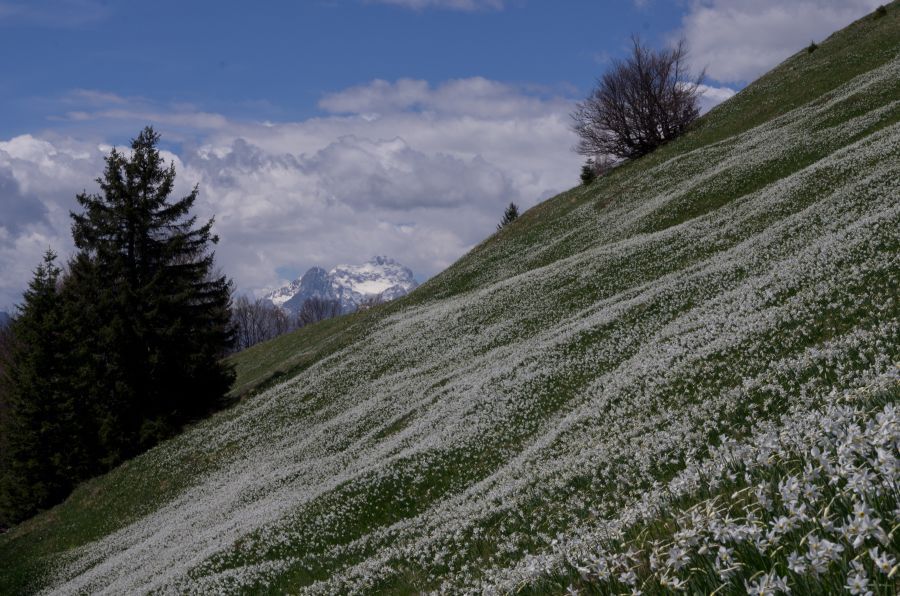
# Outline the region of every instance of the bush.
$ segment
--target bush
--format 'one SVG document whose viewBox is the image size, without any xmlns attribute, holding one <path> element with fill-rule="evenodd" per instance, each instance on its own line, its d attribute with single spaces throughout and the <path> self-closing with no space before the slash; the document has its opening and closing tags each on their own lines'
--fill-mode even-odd
<svg viewBox="0 0 900 596">
<path fill-rule="evenodd" d="M 887 9 L 884 5 L 880 5 L 875 11 L 875 17 L 876 19 L 881 18 L 887 15 Z"/>
<path fill-rule="evenodd" d="M 632 55 L 624 61 L 617 60 L 601 78 L 589 97 L 577 105 L 572 117 L 574 122 L 573 129 L 581 139 L 575 149 L 585 156 L 609 155 L 624 159 L 633 159 L 646 154 L 683 133 L 699 115 L 700 87 L 704 74 L 692 78 L 686 66 L 687 49 L 683 39 L 673 49 L 656 51 L 643 46 L 638 37 L 633 37 Z"/>
<path fill-rule="evenodd" d="M 811 41 L 809 46 L 807 47 L 807 51 L 810 55 L 818 49 L 818 45 L 813 41 Z"/>
</svg>

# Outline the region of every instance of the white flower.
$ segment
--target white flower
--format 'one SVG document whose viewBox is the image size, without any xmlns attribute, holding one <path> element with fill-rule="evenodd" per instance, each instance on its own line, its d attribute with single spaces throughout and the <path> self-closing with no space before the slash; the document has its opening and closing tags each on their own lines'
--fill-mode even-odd
<svg viewBox="0 0 900 596">
<path fill-rule="evenodd" d="M 889 575 L 896 562 L 893 557 L 886 553 L 881 553 L 877 546 L 869 550 L 869 555 L 878 570 L 885 575 Z"/>
<path fill-rule="evenodd" d="M 803 574 L 806 570 L 806 566 L 803 557 L 799 555 L 795 552 L 793 552 L 787 557 L 788 563 L 788 569 L 793 572 L 799 574 Z"/>
<path fill-rule="evenodd" d="M 675 576 L 669 576 L 665 574 L 661 574 L 659 579 L 661 587 L 673 590 L 682 590 L 685 588 L 686 582 Z"/>
<path fill-rule="evenodd" d="M 799 480 L 791 475 L 779 481 L 778 489 L 784 503 L 787 504 L 795 502 L 799 499 L 801 491 L 801 486 Z"/>
<path fill-rule="evenodd" d="M 857 571 L 848 577 L 846 587 L 852 596 L 872 596 L 872 591 L 868 590 L 868 580 L 863 571 Z"/>
<path fill-rule="evenodd" d="M 745 581 L 745 587 L 748 594 L 752 596 L 768 596 L 780 593 L 789 593 L 790 591 L 786 577 L 779 577 L 774 571 L 772 574 L 761 574 L 757 580 L 750 582 Z"/>
<path fill-rule="evenodd" d="M 629 570 L 621 574 L 618 579 L 620 582 L 629 586 L 635 586 L 637 583 L 637 576 L 633 570 Z"/>
<path fill-rule="evenodd" d="M 809 539 L 809 552 L 806 556 L 812 570 L 818 574 L 824 573 L 830 563 L 840 558 L 840 554 L 845 548 L 841 545 L 813 535 Z"/>
<path fill-rule="evenodd" d="M 690 560 L 688 554 L 684 549 L 674 545 L 670 550 L 668 555 L 667 564 L 669 567 L 677 571 L 686 566 Z"/>
<path fill-rule="evenodd" d="M 733 550 L 724 546 L 720 546 L 715 561 L 715 568 L 721 580 L 726 581 L 731 577 L 738 568 L 738 566 L 734 560 L 733 555 Z"/>
</svg>

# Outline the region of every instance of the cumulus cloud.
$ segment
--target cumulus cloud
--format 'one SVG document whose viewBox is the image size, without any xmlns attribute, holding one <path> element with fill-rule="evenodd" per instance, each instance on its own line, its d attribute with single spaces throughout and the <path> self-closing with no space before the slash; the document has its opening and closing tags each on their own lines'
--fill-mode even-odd
<svg viewBox="0 0 900 596">
<path fill-rule="evenodd" d="M 42 253 L 49 247 L 63 254 L 71 253 L 72 245 L 69 230 L 69 211 L 75 207 L 74 195 L 86 187 L 103 169 L 103 148 L 93 145 L 57 139 L 54 143 L 27 135 L 0 142 L 0 310 L 5 310 L 17 303 Z"/>
<path fill-rule="evenodd" d="M 368 2 L 400 6 L 416 10 L 422 10 L 430 8 L 436 8 L 463 11 L 492 10 L 501 10 L 504 6 L 504 0 L 367 0 Z"/>
<path fill-rule="evenodd" d="M 153 123 L 168 141 L 177 140 L 178 152 L 165 155 L 177 165 L 177 194 L 185 194 L 193 184 L 200 184 L 199 216 L 214 216 L 221 241 L 216 250 L 219 263 L 242 291 L 262 291 L 285 281 L 278 271 L 302 271 L 313 265 L 332 266 L 341 262 L 359 262 L 375 254 L 392 255 L 411 267 L 421 280 L 440 271 L 492 232 L 510 200 L 525 208 L 576 183 L 581 159 L 570 150 L 575 141 L 568 125 L 571 100 L 533 89 L 522 89 L 476 77 L 432 85 L 420 80 L 375 81 L 322 98 L 323 116 L 297 122 L 270 123 L 236 122 L 215 114 L 210 119 L 188 105 L 182 109 L 86 90 L 71 94 L 60 104 L 71 137 L 19 137 L 0 143 L 0 179 L 6 182 L 3 202 L 16 205 L 15 224 L 0 228 L 0 307 L 16 302 L 42 252 L 49 245 L 67 256 L 71 251 L 68 211 L 76 209 L 74 195 L 84 189 L 94 191 L 109 145 L 79 140 L 104 129 L 133 136 L 144 124 Z"/>
<path fill-rule="evenodd" d="M 737 93 L 734 89 L 727 87 L 718 87 L 702 84 L 699 86 L 700 96 L 700 109 L 702 114 L 707 112 L 717 105 L 733 97 Z"/>
<path fill-rule="evenodd" d="M 492 232 L 510 200 L 524 209 L 576 184 L 582 159 L 570 150 L 576 141 L 568 119 L 574 100 L 535 88 L 521 88 L 477 77 L 433 85 L 421 80 L 374 81 L 322 97 L 322 116 L 296 122 L 268 123 L 238 122 L 188 106 L 156 105 L 149 101 L 89 90 L 74 91 L 59 103 L 70 136 L 38 137 L 27 135 L 0 142 L 0 202 L 5 213 L 0 228 L 0 309 L 17 301 L 42 253 L 49 245 L 65 256 L 71 253 L 69 210 L 76 210 L 75 195 L 85 189 L 92 193 L 110 147 L 107 139 L 85 141 L 102 129 L 110 137 L 125 139 L 150 122 L 163 134 L 163 142 L 177 142 L 177 153 L 163 153 L 177 168 L 177 196 L 199 183 L 198 215 L 216 218 L 217 259 L 241 291 L 265 291 L 286 281 L 279 272 L 301 272 L 313 265 L 332 266 L 342 262 L 360 262 L 377 253 L 399 258 L 423 280 L 445 268 Z M 706 87 L 703 101 L 710 106 L 734 93 L 726 88 Z"/>
<path fill-rule="evenodd" d="M 799 0 L 788 2 L 781 0 L 693 0 L 683 20 L 683 32 L 689 43 L 693 62 L 700 68 L 706 66 L 709 77 L 720 82 L 750 82 L 814 40 L 819 40 L 875 9 L 884 0 Z"/>
</svg>

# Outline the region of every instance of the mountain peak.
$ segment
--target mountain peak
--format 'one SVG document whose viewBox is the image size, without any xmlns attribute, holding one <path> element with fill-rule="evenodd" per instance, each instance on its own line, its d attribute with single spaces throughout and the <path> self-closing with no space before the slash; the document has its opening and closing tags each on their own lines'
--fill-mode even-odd
<svg viewBox="0 0 900 596">
<path fill-rule="evenodd" d="M 363 264 L 357 265 L 341 264 L 328 271 L 317 266 L 311 268 L 300 278 L 266 296 L 274 304 L 296 314 L 305 301 L 311 298 L 317 298 L 340 301 L 343 313 L 354 312 L 365 299 L 377 296 L 386 301 L 398 298 L 413 290 L 418 285 L 411 270 L 392 258 L 385 256 L 374 256 Z"/>
</svg>

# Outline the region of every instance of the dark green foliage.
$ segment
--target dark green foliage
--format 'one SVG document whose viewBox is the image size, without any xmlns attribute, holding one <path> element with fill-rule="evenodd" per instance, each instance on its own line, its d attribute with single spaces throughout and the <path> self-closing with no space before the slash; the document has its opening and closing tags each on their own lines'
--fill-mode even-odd
<svg viewBox="0 0 900 596">
<path fill-rule="evenodd" d="M 219 361 L 234 338 L 230 322 L 230 280 L 213 272 L 214 257 L 208 246 L 218 240 L 211 233 L 212 219 L 199 227 L 190 212 L 198 195 L 198 188 L 179 200 L 169 201 L 175 178 L 174 164 L 166 167 L 156 147 L 160 136 L 148 127 L 132 143 L 133 154 L 129 159 L 114 149 L 107 158 L 104 176 L 98 180 L 102 195 L 79 194 L 77 199 L 84 213 L 73 215 L 73 236 L 79 252 L 73 261 L 66 295 L 76 314 L 83 342 L 80 361 L 92 383 L 85 389 L 96 393 L 100 423 L 99 438 L 107 467 L 172 435 L 181 425 L 213 410 L 231 386 L 234 373 Z"/>
<path fill-rule="evenodd" d="M 590 185 L 597 177 L 593 161 L 589 159 L 582 167 L 580 178 L 584 185 Z"/>
<path fill-rule="evenodd" d="M 4 339 L 4 357 L 0 393 L 2 402 L 2 435 L 0 491 L 0 525 L 9 525 L 61 500 L 88 469 L 88 456 L 83 444 L 74 439 L 81 433 L 78 398 L 70 389 L 68 382 L 70 374 L 69 348 L 72 340 L 63 324 L 64 311 L 59 292 L 60 269 L 55 264 L 56 255 L 48 250 L 24 296 L 24 303 Z"/>
<path fill-rule="evenodd" d="M 884 5 L 880 5 L 875 11 L 875 18 L 881 18 L 887 15 L 887 9 Z"/>
<path fill-rule="evenodd" d="M 498 231 L 519 217 L 519 211 L 517 205 L 511 202 L 504 212 L 504 215 L 500 223 L 498 224 L 497 229 Z"/>
<path fill-rule="evenodd" d="M 807 47 L 807 51 L 810 55 L 818 49 L 818 45 L 813 41 L 811 41 L 809 46 Z"/>
<path fill-rule="evenodd" d="M 78 482 L 103 471 L 173 435 L 185 424 L 221 406 L 234 378 L 232 367 L 221 360 L 234 338 L 230 318 L 231 281 L 214 271 L 212 220 L 198 226 L 190 213 L 198 193 L 196 186 L 188 196 L 170 202 L 175 178 L 174 167 L 165 165 L 156 147 L 160 136 L 148 127 L 133 141 L 131 158 L 113 150 L 107 158 L 99 194 L 82 193 L 76 197 L 84 212 L 72 215 L 74 241 L 78 250 L 63 277 L 49 250 L 25 296 L 25 301 L 0 348 L 0 453 L 0 524 L 7 526 L 62 500 Z"/>
</svg>

